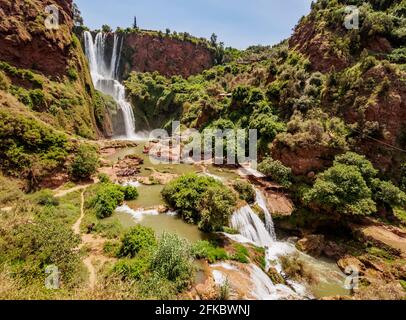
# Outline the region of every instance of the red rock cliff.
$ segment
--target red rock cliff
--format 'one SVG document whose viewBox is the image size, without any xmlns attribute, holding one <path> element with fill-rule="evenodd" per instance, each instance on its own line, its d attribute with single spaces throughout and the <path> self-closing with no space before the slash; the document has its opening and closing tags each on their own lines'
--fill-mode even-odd
<svg viewBox="0 0 406 320">
<path fill-rule="evenodd" d="M 0 59 L 20 68 L 31 69 L 38 71 L 48 76 L 56 77 L 65 74 L 68 62 L 68 54 L 70 45 L 72 41 L 71 30 L 73 25 L 71 8 L 72 4 L 72 0 L 32 0 L 28 1 L 20 0 L 0 0 Z M 47 30 L 45 27 L 45 19 L 48 15 L 44 9 L 49 5 L 56 5 L 59 9 L 59 22 L 60 26 L 58 30 Z"/>
<path fill-rule="evenodd" d="M 124 61 L 123 71 L 124 77 L 131 71 L 146 72 L 152 72 L 157 71 L 161 74 L 167 76 L 181 75 L 187 77 L 201 72 L 212 67 L 214 58 L 213 51 L 203 45 L 168 37 L 160 37 L 145 33 L 133 33 L 126 36 L 123 49 Z"/>
</svg>

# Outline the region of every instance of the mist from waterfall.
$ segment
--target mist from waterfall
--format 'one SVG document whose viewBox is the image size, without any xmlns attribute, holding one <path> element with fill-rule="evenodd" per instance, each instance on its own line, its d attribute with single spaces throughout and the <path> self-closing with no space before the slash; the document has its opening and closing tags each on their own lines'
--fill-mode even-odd
<svg viewBox="0 0 406 320">
<path fill-rule="evenodd" d="M 125 139 L 139 139 L 135 132 L 135 120 L 133 110 L 131 104 L 125 99 L 125 88 L 118 80 L 118 70 L 120 62 L 123 43 L 123 39 L 120 40 L 118 35 L 114 33 L 114 41 L 111 59 L 106 63 L 106 43 L 107 35 L 100 32 L 93 38 L 92 34 L 88 31 L 84 31 L 85 52 L 88 59 L 92 80 L 95 88 L 105 94 L 110 96 L 115 100 L 123 114 L 125 134 Z"/>
</svg>

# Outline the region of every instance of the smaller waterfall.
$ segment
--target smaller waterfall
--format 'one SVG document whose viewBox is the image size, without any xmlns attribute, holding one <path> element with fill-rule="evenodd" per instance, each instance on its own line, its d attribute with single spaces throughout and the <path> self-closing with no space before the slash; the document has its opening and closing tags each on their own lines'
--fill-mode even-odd
<svg viewBox="0 0 406 320">
<path fill-rule="evenodd" d="M 265 226 L 257 214 L 254 213 L 251 207 L 247 205 L 247 206 L 241 208 L 234 213 L 231 219 L 231 227 L 237 230 L 241 235 L 259 246 L 264 247 L 270 247 L 274 241 L 270 234 L 266 229 Z"/>
<path fill-rule="evenodd" d="M 256 189 L 256 202 L 259 207 L 264 211 L 265 217 L 265 225 L 266 229 L 269 233 L 274 241 L 276 241 L 276 235 L 273 221 L 272 216 L 268 208 L 267 203 L 267 202 L 264 195 L 260 190 Z"/>
</svg>

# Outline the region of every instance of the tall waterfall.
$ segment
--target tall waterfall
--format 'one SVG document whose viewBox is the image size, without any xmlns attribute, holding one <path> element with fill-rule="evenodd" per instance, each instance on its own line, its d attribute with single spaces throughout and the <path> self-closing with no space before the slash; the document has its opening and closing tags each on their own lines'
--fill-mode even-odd
<svg viewBox="0 0 406 320">
<path fill-rule="evenodd" d="M 119 106 L 124 118 L 125 136 L 126 139 L 136 139 L 137 137 L 135 133 L 135 120 L 133 110 L 131 104 L 125 99 L 125 88 L 118 80 L 118 71 L 121 55 L 121 51 L 123 43 L 123 39 L 120 40 L 118 35 L 114 33 L 114 42 L 113 49 L 110 61 L 106 62 L 106 34 L 100 33 L 97 34 L 94 40 L 92 34 L 85 30 L 84 36 L 85 48 L 85 52 L 88 59 L 92 78 L 95 88 L 103 93 L 111 96 L 116 101 Z"/>
<path fill-rule="evenodd" d="M 267 203 L 263 193 L 260 190 L 256 189 L 256 200 L 259 207 L 263 210 L 265 217 L 265 225 L 266 229 L 269 233 L 273 240 L 276 241 L 276 235 L 273 221 L 272 216 L 267 206 Z"/>
<path fill-rule="evenodd" d="M 274 241 L 270 234 L 266 229 L 264 224 L 258 216 L 258 215 L 254 213 L 251 207 L 247 205 L 247 206 L 241 208 L 234 213 L 231 219 L 231 227 L 237 230 L 242 236 L 251 241 L 259 246 L 266 247 L 270 247 Z"/>
</svg>

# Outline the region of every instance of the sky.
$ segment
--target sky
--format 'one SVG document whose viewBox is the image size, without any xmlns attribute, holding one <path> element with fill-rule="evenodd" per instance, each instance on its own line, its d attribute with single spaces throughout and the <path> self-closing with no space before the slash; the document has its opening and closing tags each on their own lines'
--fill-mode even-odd
<svg viewBox="0 0 406 320">
<path fill-rule="evenodd" d="M 244 49 L 251 45 L 271 45 L 276 44 L 290 36 L 294 27 L 302 16 L 310 12 L 311 0 L 74 0 L 81 10 L 86 26 L 92 29 L 99 29 L 104 24 L 110 25 L 114 29 L 119 26 L 125 28 L 133 25 L 134 16 L 137 16 L 138 26 L 142 29 L 160 30 L 164 31 L 168 28 L 173 31 L 182 32 L 187 32 L 195 36 L 209 38 L 212 33 L 216 33 L 220 42 L 224 42 L 226 46 L 230 46 L 240 49 Z"/>
</svg>

